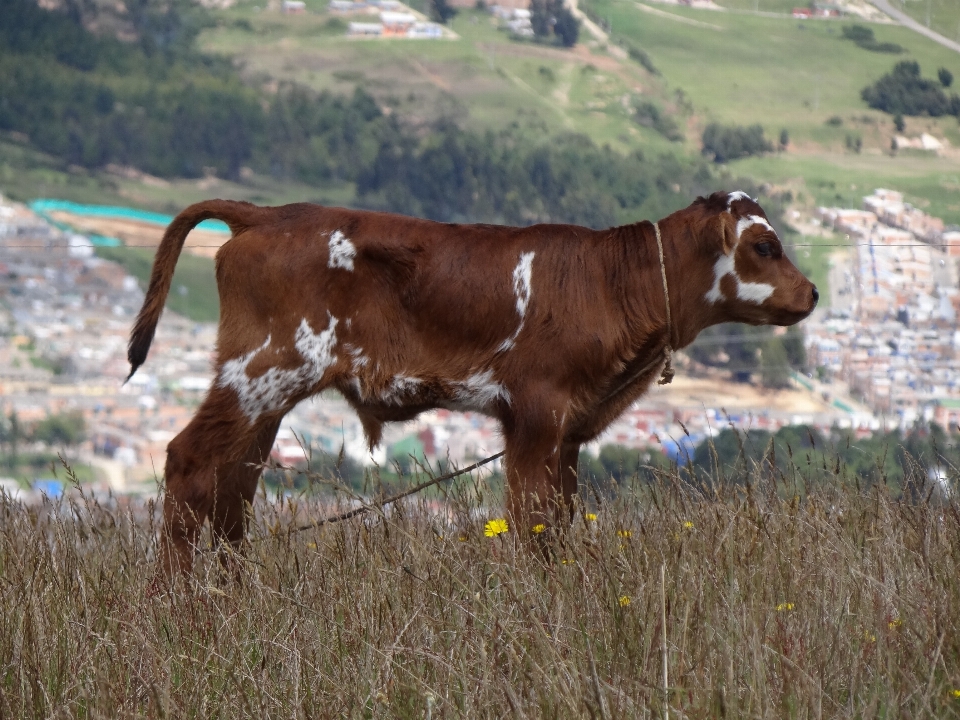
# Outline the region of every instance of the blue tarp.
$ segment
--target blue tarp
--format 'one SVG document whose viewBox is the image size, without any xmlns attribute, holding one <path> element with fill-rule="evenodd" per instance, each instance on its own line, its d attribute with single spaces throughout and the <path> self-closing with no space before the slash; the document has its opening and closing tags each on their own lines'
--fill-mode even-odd
<svg viewBox="0 0 960 720">
<path fill-rule="evenodd" d="M 661 445 L 665 454 L 679 465 L 684 466 L 693 459 L 694 452 L 696 447 L 704 436 L 696 435 L 691 436 L 681 436 L 678 440 L 670 439 L 661 439 Z"/>
<path fill-rule="evenodd" d="M 63 483 L 55 479 L 37 479 L 31 484 L 34 490 L 43 494 L 52 499 L 58 498 L 63 495 L 64 489 Z"/>
</svg>

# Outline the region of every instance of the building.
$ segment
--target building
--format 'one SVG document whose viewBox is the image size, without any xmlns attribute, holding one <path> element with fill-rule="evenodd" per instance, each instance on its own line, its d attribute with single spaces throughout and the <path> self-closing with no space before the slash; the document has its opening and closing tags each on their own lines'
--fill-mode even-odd
<svg viewBox="0 0 960 720">
<path fill-rule="evenodd" d="M 418 21 L 415 15 L 406 12 L 382 11 L 380 14 L 380 20 L 383 27 L 382 36 L 387 37 L 406 37 L 410 31 Z"/>
</svg>

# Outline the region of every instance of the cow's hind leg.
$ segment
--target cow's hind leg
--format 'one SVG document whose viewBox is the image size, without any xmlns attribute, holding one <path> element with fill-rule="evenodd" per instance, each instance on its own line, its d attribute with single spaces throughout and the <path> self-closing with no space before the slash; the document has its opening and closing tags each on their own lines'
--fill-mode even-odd
<svg viewBox="0 0 960 720">
<path fill-rule="evenodd" d="M 239 407 L 236 394 L 233 390 L 215 386 L 185 429 L 172 440 L 168 447 L 165 475 L 166 489 L 163 505 L 163 524 L 160 541 L 158 574 L 170 579 L 179 573 L 188 574 L 192 568 L 194 552 L 202 525 L 215 504 L 218 469 L 229 467 L 232 461 L 246 453 L 255 437 L 255 428 Z"/>
<path fill-rule="evenodd" d="M 215 542 L 219 545 L 221 563 L 228 569 L 236 553 L 242 552 L 242 546 L 247 527 L 247 509 L 253 502 L 264 464 L 268 458 L 279 428 L 282 415 L 259 421 L 253 433 L 253 440 L 239 459 L 216 468 L 214 501 L 210 516 L 211 526 Z"/>
</svg>

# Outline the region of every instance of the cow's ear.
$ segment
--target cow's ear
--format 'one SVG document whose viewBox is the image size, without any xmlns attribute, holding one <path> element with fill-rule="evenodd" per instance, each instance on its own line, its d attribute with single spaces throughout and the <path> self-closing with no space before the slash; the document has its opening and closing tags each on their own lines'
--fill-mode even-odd
<svg viewBox="0 0 960 720">
<path fill-rule="evenodd" d="M 718 220 L 720 227 L 720 233 L 722 250 L 725 255 L 731 255 L 737 246 L 738 239 L 736 235 L 735 228 L 731 227 L 728 219 L 731 217 L 729 213 L 722 213 L 718 216 Z"/>
</svg>

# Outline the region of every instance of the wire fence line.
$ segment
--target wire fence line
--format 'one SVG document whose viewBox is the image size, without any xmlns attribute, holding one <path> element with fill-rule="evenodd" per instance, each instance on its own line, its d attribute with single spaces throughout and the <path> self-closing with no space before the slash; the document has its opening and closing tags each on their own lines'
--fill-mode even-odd
<svg viewBox="0 0 960 720">
<path fill-rule="evenodd" d="M 921 247 L 942 249 L 955 247 L 960 248 L 960 243 L 947 243 L 943 244 L 925 243 L 917 243 L 888 245 L 883 243 L 789 243 L 784 246 L 790 248 L 839 248 L 866 247 L 913 248 Z M 69 249 L 83 246 L 25 244 L 21 245 L 0 244 L 0 249 L 6 248 L 13 249 L 41 249 L 46 250 L 60 248 Z M 112 250 L 121 249 L 154 249 L 158 247 L 159 243 L 151 244 L 127 244 L 112 246 L 103 246 L 91 245 L 95 248 L 102 247 Z M 230 239 L 226 239 L 224 243 L 212 245 L 197 245 L 189 244 L 185 245 L 185 249 L 218 249 Z"/>
</svg>

